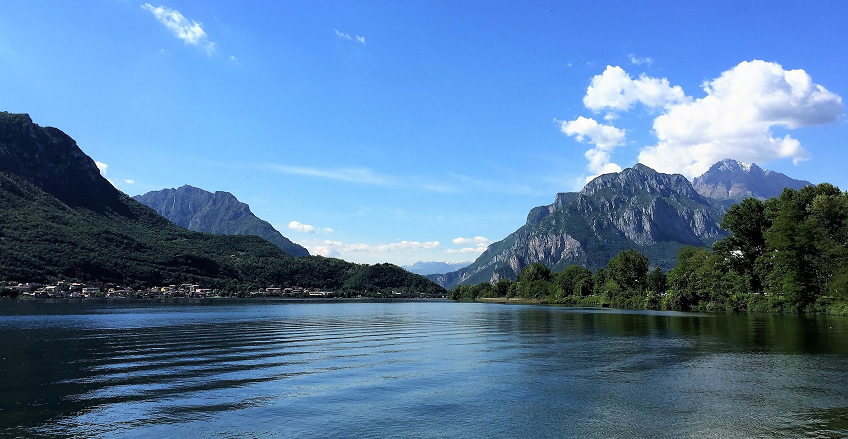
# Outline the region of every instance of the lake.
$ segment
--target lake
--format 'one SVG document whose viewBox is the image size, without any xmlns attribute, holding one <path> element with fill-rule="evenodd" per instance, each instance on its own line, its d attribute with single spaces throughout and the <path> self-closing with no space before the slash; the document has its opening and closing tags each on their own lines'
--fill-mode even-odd
<svg viewBox="0 0 848 439">
<path fill-rule="evenodd" d="M 430 437 L 701 437 L 848 437 L 848 319 L 842 317 L 709 314 L 428 301 L 388 302 L 350 301 L 208 301 L 196 303 L 49 303 L 0 300 L 0 437 L 205 437 L 238 438 L 326 437 L 343 438 Z"/>
</svg>

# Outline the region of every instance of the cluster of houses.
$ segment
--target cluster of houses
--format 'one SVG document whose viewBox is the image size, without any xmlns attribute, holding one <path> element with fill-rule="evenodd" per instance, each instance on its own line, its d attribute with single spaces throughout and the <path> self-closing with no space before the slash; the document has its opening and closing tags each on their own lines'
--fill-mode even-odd
<svg viewBox="0 0 848 439">
<path fill-rule="evenodd" d="M 67 298 L 169 298 L 177 297 L 204 298 L 212 296 L 217 291 L 202 288 L 198 285 L 191 284 L 171 285 L 163 287 L 154 287 L 142 289 L 135 289 L 110 283 L 95 283 L 87 284 L 59 281 L 52 285 L 48 285 L 37 283 L 0 282 L 0 288 L 11 290 L 19 297 L 50 298 L 58 299 Z"/>
<path fill-rule="evenodd" d="M 334 293 L 329 291 L 323 291 L 316 288 L 310 289 L 309 288 L 295 287 L 282 288 L 273 286 L 269 286 L 249 293 L 250 297 L 291 297 L 295 298 L 312 297 L 335 297 Z"/>
<path fill-rule="evenodd" d="M 63 281 L 59 281 L 52 285 L 0 281 L 0 290 L 11 290 L 13 296 L 25 298 L 62 299 L 109 298 L 157 299 L 166 298 L 205 298 L 222 296 L 218 290 L 203 288 L 195 284 L 185 284 L 135 289 L 111 283 L 94 282 L 87 284 Z M 443 295 L 428 295 L 421 293 L 402 293 L 393 291 L 380 293 L 349 295 L 339 295 L 333 292 L 316 288 L 268 286 L 248 293 L 247 297 L 319 298 L 348 297 L 418 298 L 446 297 Z"/>
</svg>

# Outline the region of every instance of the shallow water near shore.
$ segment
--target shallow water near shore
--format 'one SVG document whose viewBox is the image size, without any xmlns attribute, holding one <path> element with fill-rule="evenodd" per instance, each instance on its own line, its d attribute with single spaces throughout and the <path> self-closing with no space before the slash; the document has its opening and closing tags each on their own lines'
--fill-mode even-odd
<svg viewBox="0 0 848 439">
<path fill-rule="evenodd" d="M 354 301 L 208 301 L 193 303 L 53 303 L 0 301 L 0 437 L 421 437 L 843 437 L 848 435 L 848 319 L 841 317 L 707 314 L 428 301 L 388 302 Z"/>
</svg>

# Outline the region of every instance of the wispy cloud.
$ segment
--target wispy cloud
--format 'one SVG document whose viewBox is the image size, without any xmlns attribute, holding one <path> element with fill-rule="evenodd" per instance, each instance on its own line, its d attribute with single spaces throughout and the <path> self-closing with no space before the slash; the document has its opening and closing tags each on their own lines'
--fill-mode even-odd
<svg viewBox="0 0 848 439">
<path fill-rule="evenodd" d="M 465 247 L 458 249 L 449 249 L 445 250 L 445 254 L 468 253 L 480 254 L 485 251 L 490 243 L 489 239 L 481 236 L 477 236 L 473 238 L 467 238 L 459 237 L 452 240 L 453 243 L 457 245 L 475 245 L 472 247 Z"/>
<path fill-rule="evenodd" d="M 266 171 L 366 185 L 371 185 L 439 193 L 453 194 L 486 192 L 510 195 L 539 195 L 529 185 L 515 182 L 491 180 L 484 180 L 465 175 L 453 173 L 448 173 L 446 177 L 438 177 L 415 175 L 392 175 L 380 173 L 365 167 L 325 167 L 301 166 L 273 163 L 226 163 L 214 161 L 202 160 L 211 165 L 225 168 Z"/>
<path fill-rule="evenodd" d="M 272 164 L 267 167 L 275 171 L 291 174 L 302 175 L 358 183 L 382 185 L 388 184 L 395 178 L 379 175 L 366 168 L 345 168 L 323 169 L 317 168 Z"/>
<path fill-rule="evenodd" d="M 351 41 L 355 41 L 362 44 L 365 44 L 365 37 L 357 35 L 356 34 L 353 38 L 350 34 L 344 33 L 336 29 L 333 29 L 337 37 Z"/>
<path fill-rule="evenodd" d="M 135 182 L 134 180 L 130 179 L 125 179 L 124 182 L 128 184 L 134 184 Z"/>
<path fill-rule="evenodd" d="M 632 64 L 639 65 L 645 64 L 650 67 L 654 62 L 653 58 L 647 57 L 638 57 L 632 53 L 628 55 L 631 62 Z"/>
<path fill-rule="evenodd" d="M 201 23 L 193 20 L 189 20 L 178 11 L 165 6 L 154 7 L 149 2 L 141 5 L 142 9 L 148 11 L 163 25 L 187 45 L 192 45 L 204 48 L 210 56 L 215 51 L 217 46 L 215 42 L 210 41 L 206 33 L 203 29 Z"/>
</svg>

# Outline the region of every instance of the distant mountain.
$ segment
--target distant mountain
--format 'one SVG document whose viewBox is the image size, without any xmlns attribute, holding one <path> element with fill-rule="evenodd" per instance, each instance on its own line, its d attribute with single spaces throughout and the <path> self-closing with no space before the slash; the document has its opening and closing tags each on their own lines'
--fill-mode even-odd
<svg viewBox="0 0 848 439">
<path fill-rule="evenodd" d="M 292 256 L 309 256 L 308 251 L 285 237 L 270 224 L 254 215 L 247 204 L 241 202 L 229 192 L 217 191 L 213 193 L 184 184 L 181 188 L 156 190 L 132 198 L 151 208 L 175 224 L 188 230 L 231 235 L 253 235 L 262 237 Z"/>
<path fill-rule="evenodd" d="M 446 273 L 460 269 L 470 264 L 470 262 L 429 262 L 419 261 L 411 265 L 405 265 L 401 267 L 415 274 L 425 275 Z"/>
<path fill-rule="evenodd" d="M 525 225 L 499 242 L 493 243 L 474 263 L 457 271 L 427 277 L 450 289 L 457 284 L 472 284 L 504 278 L 515 279 L 522 267 L 538 261 L 558 271 L 571 264 L 582 265 L 592 269 L 606 265 L 607 261 L 620 251 L 634 248 L 648 255 L 652 264 L 668 269 L 675 265 L 677 253 L 682 246 L 689 245 L 699 246 L 708 245 L 726 234 L 717 226 L 723 212 L 707 198 L 697 193 L 688 180 L 680 174 L 661 174 L 640 163 L 619 173 L 606 174 L 593 179 L 579 193 L 559 193 L 551 205 L 534 208 L 529 213 Z"/>
<path fill-rule="evenodd" d="M 698 193 L 707 197 L 722 200 L 740 200 L 747 197 L 754 197 L 762 200 L 780 195 L 784 188 L 800 189 L 805 186 L 813 184 L 807 181 L 793 179 L 781 173 L 763 169 L 755 164 L 751 164 L 731 159 L 725 159 L 713 165 L 706 173 L 694 179 L 693 186 Z"/>
<path fill-rule="evenodd" d="M 270 285 L 311 287 L 353 292 L 402 291 L 432 293 L 445 291 L 425 278 L 389 264 L 365 265 L 316 256 L 292 257 L 266 240 L 256 236 L 222 235 L 189 231 L 177 226 L 116 189 L 101 175 L 93 160 L 82 152 L 73 139 L 58 129 L 35 125 L 28 115 L 0 112 L 0 280 L 44 282 L 61 278 L 144 286 L 192 283 L 233 292 Z"/>
</svg>

